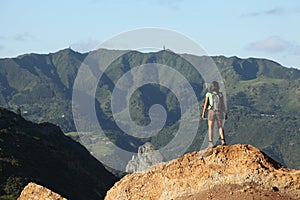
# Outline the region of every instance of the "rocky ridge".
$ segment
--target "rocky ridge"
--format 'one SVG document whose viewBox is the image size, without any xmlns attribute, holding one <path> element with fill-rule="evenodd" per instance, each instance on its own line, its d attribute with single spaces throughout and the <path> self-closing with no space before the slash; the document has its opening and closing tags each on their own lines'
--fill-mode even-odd
<svg viewBox="0 0 300 200">
<path fill-rule="evenodd" d="M 149 142 L 146 143 L 138 148 L 138 151 L 137 156 L 132 156 L 132 158 L 128 163 L 126 167 L 126 172 L 131 173 L 133 172 L 145 170 L 147 168 L 157 163 L 159 163 L 163 161 L 163 156 L 158 152 L 160 151 L 156 151 L 153 145 Z"/>
<path fill-rule="evenodd" d="M 19 197 L 18 200 L 38 199 L 51 200 L 67 200 L 67 199 L 52 191 L 44 187 L 37 184 L 31 182 L 24 188 Z"/>
<path fill-rule="evenodd" d="M 270 158 L 258 149 L 250 145 L 237 144 L 230 146 L 218 146 L 212 149 L 208 149 L 187 154 L 182 157 L 169 162 L 157 164 L 143 171 L 127 175 L 114 185 L 108 192 L 105 198 L 107 200 L 136 199 L 199 199 L 205 198 L 214 199 L 231 199 L 238 198 L 251 199 L 255 198 L 264 199 L 300 199 L 300 171 L 286 168 Z"/>
</svg>

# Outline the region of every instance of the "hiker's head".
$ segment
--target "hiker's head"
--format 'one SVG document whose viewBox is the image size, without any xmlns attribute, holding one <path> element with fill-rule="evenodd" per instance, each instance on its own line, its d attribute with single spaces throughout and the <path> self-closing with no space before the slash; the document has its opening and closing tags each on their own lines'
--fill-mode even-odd
<svg viewBox="0 0 300 200">
<path fill-rule="evenodd" d="M 216 91 L 214 92 L 219 92 L 219 88 L 220 90 L 218 82 L 214 81 L 213 81 L 210 86 L 210 92 Z"/>
</svg>

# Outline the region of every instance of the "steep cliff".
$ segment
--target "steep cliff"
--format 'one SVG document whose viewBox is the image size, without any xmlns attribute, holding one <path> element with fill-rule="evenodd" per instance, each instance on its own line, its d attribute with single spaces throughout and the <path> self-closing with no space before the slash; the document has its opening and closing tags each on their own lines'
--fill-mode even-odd
<svg viewBox="0 0 300 200">
<path fill-rule="evenodd" d="M 126 172 L 130 173 L 144 170 L 150 166 L 155 165 L 153 164 L 159 163 L 163 161 L 163 156 L 158 152 L 160 151 L 155 151 L 155 149 L 153 145 L 150 143 L 148 142 L 138 148 L 138 151 L 137 156 L 132 156 L 132 158 L 128 163 L 126 167 Z"/>
<path fill-rule="evenodd" d="M 65 135 L 58 126 L 48 123 L 43 123 L 37 124 L 27 121 L 19 115 L 0 107 L 0 199 L 16 199 L 20 194 L 25 185 L 32 181 L 52 190 L 69 199 L 103 199 L 107 191 L 117 179 L 116 177 L 106 170 L 104 166 L 96 159 L 81 145 Z"/>
</svg>

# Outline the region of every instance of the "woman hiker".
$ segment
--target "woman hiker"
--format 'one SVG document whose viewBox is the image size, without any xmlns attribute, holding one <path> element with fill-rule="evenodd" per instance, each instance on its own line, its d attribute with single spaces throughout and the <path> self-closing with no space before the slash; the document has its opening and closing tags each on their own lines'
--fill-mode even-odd
<svg viewBox="0 0 300 200">
<path fill-rule="evenodd" d="M 218 82 L 214 81 L 210 84 L 209 92 L 206 93 L 206 96 L 202 114 L 202 118 L 204 121 L 205 117 L 205 113 L 208 108 L 208 137 L 209 139 L 208 148 L 210 148 L 214 147 L 213 140 L 213 132 L 215 120 L 217 124 L 220 136 L 222 143 L 222 145 L 226 145 L 225 137 L 224 133 L 223 122 L 224 118 L 226 121 L 227 117 L 227 112 L 224 101 L 224 97 L 222 93 L 223 92 L 218 91 L 220 90 Z"/>
</svg>

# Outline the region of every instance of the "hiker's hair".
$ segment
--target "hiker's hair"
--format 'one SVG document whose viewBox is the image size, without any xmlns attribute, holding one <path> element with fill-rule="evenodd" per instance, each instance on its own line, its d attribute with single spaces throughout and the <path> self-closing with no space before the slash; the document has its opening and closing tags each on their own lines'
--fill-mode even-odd
<svg viewBox="0 0 300 200">
<path fill-rule="evenodd" d="M 218 82 L 217 81 L 213 81 L 210 86 L 209 91 L 211 92 L 216 91 L 214 92 L 219 92 L 220 88 Z"/>
</svg>

